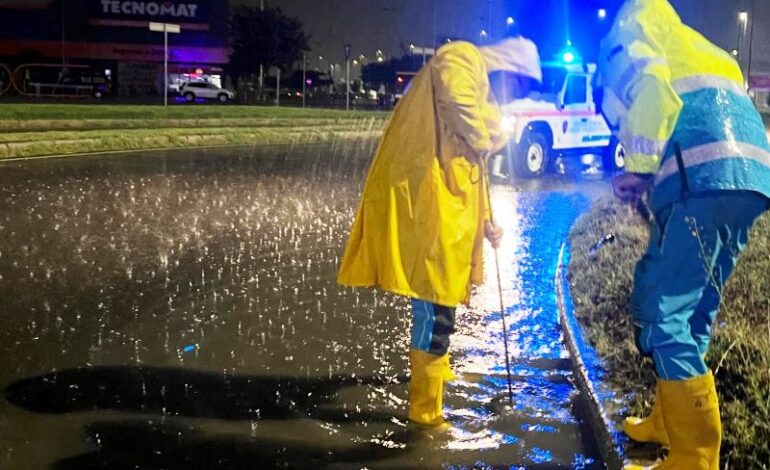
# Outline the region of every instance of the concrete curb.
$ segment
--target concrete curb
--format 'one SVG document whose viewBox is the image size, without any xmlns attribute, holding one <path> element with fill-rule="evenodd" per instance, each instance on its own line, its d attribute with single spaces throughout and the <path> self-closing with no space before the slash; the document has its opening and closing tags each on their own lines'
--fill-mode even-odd
<svg viewBox="0 0 770 470">
<path fill-rule="evenodd" d="M 569 246 L 565 243 L 561 248 L 555 280 L 559 318 L 565 342 L 571 357 L 579 390 L 588 398 L 592 427 L 602 456 L 608 468 L 612 470 L 621 470 L 628 463 L 624 454 L 626 439 L 622 431 L 618 429 L 606 411 L 607 405 L 616 402 L 616 393 L 603 386 L 601 379 L 604 373 L 602 363 L 596 352 L 584 341 L 580 327 L 574 315 L 572 302 L 567 279 L 567 270 L 569 262 Z"/>
<path fill-rule="evenodd" d="M 146 150 L 161 150 L 165 149 L 247 145 L 258 145 L 312 143 L 332 141 L 337 138 L 378 138 L 382 131 L 368 130 L 357 131 L 350 129 L 318 127 L 320 128 L 284 128 L 280 131 L 274 130 L 257 129 L 231 133 L 193 133 L 185 135 L 172 135 L 132 136 L 125 133 L 116 132 L 114 136 L 79 136 L 75 134 L 73 139 L 63 139 L 51 140 L 47 139 L 19 142 L 0 142 L 0 161 L 10 161 L 16 159 L 51 156 L 76 155 L 95 153 Z"/>
</svg>

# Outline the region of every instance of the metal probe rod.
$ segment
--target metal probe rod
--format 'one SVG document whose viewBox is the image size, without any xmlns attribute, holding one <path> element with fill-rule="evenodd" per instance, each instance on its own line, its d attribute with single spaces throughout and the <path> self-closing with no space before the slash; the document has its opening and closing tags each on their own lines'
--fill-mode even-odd
<svg viewBox="0 0 770 470">
<path fill-rule="evenodd" d="M 498 251 L 497 247 L 493 247 L 494 251 L 499 296 L 501 311 L 502 324 L 505 355 L 505 361 L 507 378 L 509 402 L 512 407 L 513 404 L 512 381 L 510 367 L 509 353 L 507 337 L 506 316 L 503 295 Z M 482 158 L 480 168 L 482 172 L 482 183 L 485 187 L 486 195 L 490 217 L 490 222 L 495 226 L 493 209 L 492 208 L 488 175 L 486 162 L 485 158 Z"/>
</svg>

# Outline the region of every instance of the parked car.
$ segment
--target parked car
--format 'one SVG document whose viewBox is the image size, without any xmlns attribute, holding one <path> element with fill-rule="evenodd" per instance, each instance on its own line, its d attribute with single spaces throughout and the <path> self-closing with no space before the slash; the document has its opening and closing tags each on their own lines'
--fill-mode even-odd
<svg viewBox="0 0 770 470">
<path fill-rule="evenodd" d="M 206 82 L 191 82 L 181 85 L 179 93 L 184 97 L 187 102 L 194 102 L 197 98 L 208 99 L 215 99 L 223 103 L 234 98 L 235 94 L 231 91 L 220 87 L 212 83 Z"/>
</svg>

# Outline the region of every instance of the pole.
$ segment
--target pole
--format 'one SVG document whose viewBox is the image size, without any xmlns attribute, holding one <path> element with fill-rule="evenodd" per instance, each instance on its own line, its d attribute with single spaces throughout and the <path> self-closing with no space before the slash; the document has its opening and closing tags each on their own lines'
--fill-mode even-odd
<svg viewBox="0 0 770 470">
<path fill-rule="evenodd" d="M 258 87 L 259 99 L 261 101 L 263 97 L 264 74 L 263 64 L 260 64 L 259 69 Z M 260 9 L 263 13 L 265 8 L 264 0 L 261 0 L 260 5 Z"/>
<path fill-rule="evenodd" d="M 167 24 L 164 28 L 164 106 L 168 106 L 168 27 Z"/>
<path fill-rule="evenodd" d="M 281 71 L 280 66 L 277 70 L 276 87 L 276 106 L 280 106 L 280 89 Z"/>
<path fill-rule="evenodd" d="M 492 31 L 492 0 L 488 0 L 488 31 L 491 39 Z"/>
<path fill-rule="evenodd" d="M 62 55 L 62 65 L 64 66 L 66 63 L 66 40 L 65 25 L 64 0 L 60 4 L 61 21 L 61 25 Z"/>
<path fill-rule="evenodd" d="M 749 40 L 748 63 L 748 68 L 746 80 L 747 86 L 747 90 L 750 86 L 750 81 L 752 65 L 753 43 L 753 34 L 755 19 L 754 0 L 752 0 L 750 6 L 750 15 L 749 20 L 751 24 L 749 32 Z"/>
<path fill-rule="evenodd" d="M 306 61 L 305 52 L 303 52 L 303 58 L 302 56 L 303 63 L 302 84 L 302 107 L 305 108 L 306 104 Z"/>
<path fill-rule="evenodd" d="M 512 407 L 513 403 L 512 383 L 507 335 L 506 316 L 502 288 L 498 251 L 496 247 L 494 249 L 496 268 L 501 314 L 503 335 L 505 356 L 505 360 L 507 379 L 509 402 Z M 490 193 L 487 167 L 486 162 L 486 156 L 481 159 L 480 171 L 482 172 L 482 182 L 485 186 L 486 196 L 490 217 L 490 222 L 495 225 Z"/>
<path fill-rule="evenodd" d="M 350 111 L 350 94 L 351 90 L 350 83 L 350 61 L 349 57 L 346 61 L 346 110 Z"/>
</svg>

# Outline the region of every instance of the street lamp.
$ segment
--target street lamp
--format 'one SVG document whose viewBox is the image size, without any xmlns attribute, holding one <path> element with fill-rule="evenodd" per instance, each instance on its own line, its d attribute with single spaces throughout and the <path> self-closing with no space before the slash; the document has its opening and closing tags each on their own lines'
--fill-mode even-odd
<svg viewBox="0 0 770 470">
<path fill-rule="evenodd" d="M 749 11 L 740 11 L 738 14 L 739 27 L 738 46 L 736 50 L 736 56 L 740 62 L 741 57 L 743 57 L 743 45 L 747 33 L 747 29 L 750 17 Z M 751 21 L 751 26 L 748 32 L 749 36 L 747 66 L 746 77 L 745 75 L 746 87 L 748 88 L 750 79 L 752 63 L 753 30 L 754 22 L 752 16 Z M 753 11 L 753 2 L 752 0 L 750 11 Z"/>
<path fill-rule="evenodd" d="M 506 33 L 509 34 L 510 34 L 511 28 L 514 27 L 515 23 L 515 19 L 512 17 L 508 17 L 506 20 Z"/>
</svg>

